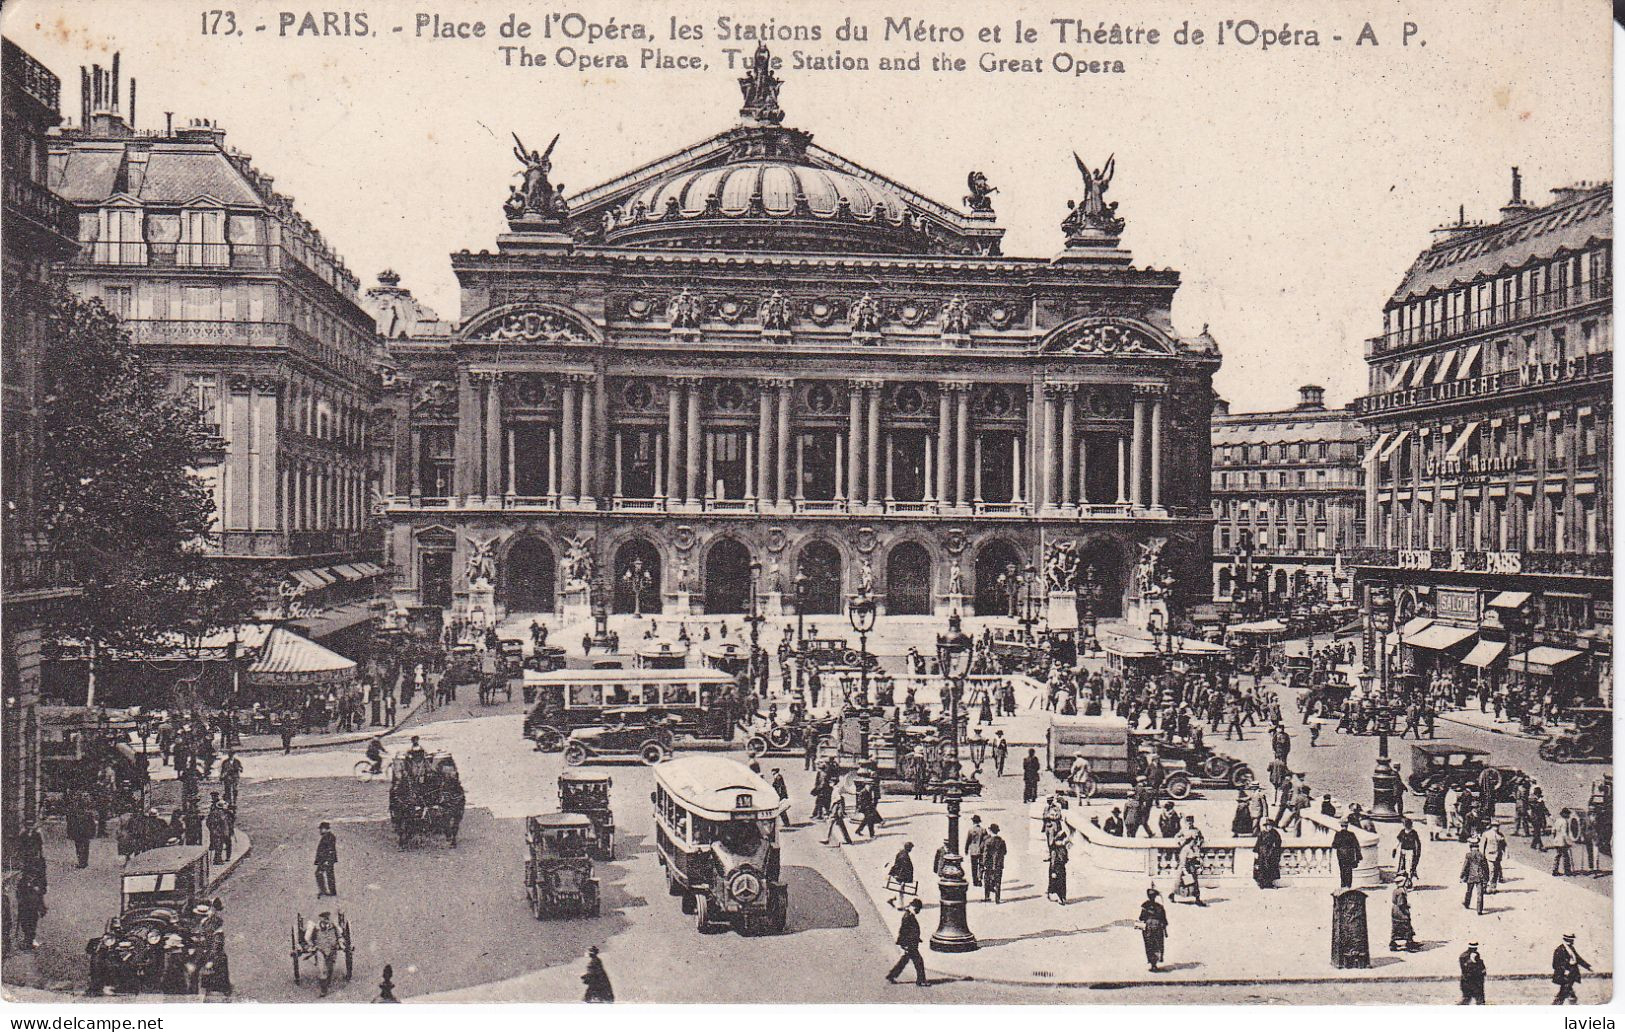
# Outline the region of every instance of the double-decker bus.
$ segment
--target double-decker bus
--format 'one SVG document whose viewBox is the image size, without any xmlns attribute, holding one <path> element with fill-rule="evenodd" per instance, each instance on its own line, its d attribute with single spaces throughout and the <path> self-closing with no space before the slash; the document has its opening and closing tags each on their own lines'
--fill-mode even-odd
<svg viewBox="0 0 1625 1032">
<path fill-rule="evenodd" d="M 665 870 L 668 893 L 681 899 L 682 913 L 695 915 L 697 929 L 703 934 L 731 927 L 745 934 L 781 934 L 785 931 L 789 901 L 788 885 L 781 878 L 778 818 L 788 805 L 763 778 L 736 760 L 701 754 L 673 760 L 653 767 L 655 787 L 651 795 L 655 818 L 657 858 Z"/>
<path fill-rule="evenodd" d="M 668 724 L 675 733 L 700 738 L 730 738 L 739 707 L 734 678 L 723 672 L 709 669 L 681 668 L 677 669 L 575 669 L 525 672 L 525 689 L 536 701 L 524 721 L 523 734 L 545 752 L 562 749 L 572 729 L 603 724 L 605 710 L 640 706 L 656 718 L 676 718 Z"/>
</svg>

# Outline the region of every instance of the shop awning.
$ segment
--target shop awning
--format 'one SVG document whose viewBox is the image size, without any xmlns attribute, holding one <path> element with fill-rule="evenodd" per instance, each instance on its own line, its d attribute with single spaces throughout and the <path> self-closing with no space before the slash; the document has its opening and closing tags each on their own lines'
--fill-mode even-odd
<svg viewBox="0 0 1625 1032">
<path fill-rule="evenodd" d="M 1467 348 L 1457 370 L 1457 379 L 1465 379 L 1471 376 L 1482 348 L 1482 344 L 1473 344 Z"/>
<path fill-rule="evenodd" d="M 289 577 L 310 590 L 320 590 L 326 587 L 331 581 L 326 579 L 313 569 L 292 570 Z"/>
<path fill-rule="evenodd" d="M 1458 437 L 1449 448 L 1446 454 L 1446 459 L 1454 459 L 1460 454 L 1480 425 L 1482 421 L 1470 421 Z"/>
<path fill-rule="evenodd" d="M 1488 602 L 1488 606 L 1494 608 L 1519 609 L 1528 602 L 1531 596 L 1529 592 L 1515 591 L 1504 591 L 1499 593 Z"/>
<path fill-rule="evenodd" d="M 1401 637 L 1404 643 L 1413 647 L 1439 651 L 1444 651 L 1459 645 L 1476 634 L 1476 628 L 1458 626 L 1442 623 L 1435 623 L 1415 634 Z"/>
<path fill-rule="evenodd" d="M 1550 676 L 1554 675 L 1558 666 L 1580 657 L 1584 653 L 1574 650 L 1552 646 L 1537 646 L 1525 652 L 1514 655 L 1509 663 L 1509 669 L 1514 672 Z"/>
<path fill-rule="evenodd" d="M 1473 648 L 1461 662 L 1465 665 L 1481 669 L 1491 666 L 1501 657 L 1507 646 L 1504 642 L 1481 640 L 1475 644 Z"/>
<path fill-rule="evenodd" d="M 1410 370 L 1414 360 L 1410 359 L 1406 359 L 1401 362 L 1392 379 L 1389 385 L 1389 390 L 1397 390 L 1404 387 Z"/>
<path fill-rule="evenodd" d="M 1429 370 L 1435 356 L 1426 356 L 1418 361 L 1408 385 L 1413 388 L 1420 387 L 1426 384 Z"/>
<path fill-rule="evenodd" d="M 289 623 L 307 637 L 321 639 L 367 621 L 377 615 L 370 601 L 360 600 L 341 605 Z"/>
<path fill-rule="evenodd" d="M 1442 383 L 1449 379 L 1449 375 L 1454 361 L 1460 353 L 1454 349 L 1442 355 L 1430 383 L 1436 385 Z"/>
<path fill-rule="evenodd" d="M 278 627 L 269 636 L 258 660 L 249 668 L 248 679 L 251 684 L 274 686 L 300 686 L 348 682 L 354 677 L 356 666 L 355 662 L 283 627 Z"/>
<path fill-rule="evenodd" d="M 357 581 L 365 578 L 366 575 L 353 564 L 341 564 L 330 568 L 330 572 L 334 573 L 346 581 Z"/>
<path fill-rule="evenodd" d="M 1433 623 L 1432 619 L 1427 617 L 1414 617 L 1399 628 L 1399 635 L 1402 640 L 1420 632 Z"/>
<path fill-rule="evenodd" d="M 374 577 L 382 574 L 386 571 L 380 566 L 371 562 L 364 562 L 351 565 L 366 577 Z"/>
<path fill-rule="evenodd" d="M 1384 449 L 1378 458 L 1382 461 L 1386 461 L 1408 438 L 1411 432 L 1410 430 L 1401 430 Z"/>
<path fill-rule="evenodd" d="M 1365 456 L 1364 461 L 1368 463 L 1378 458 L 1384 446 L 1392 436 L 1392 432 L 1381 432 L 1375 439 L 1368 450 Z"/>
<path fill-rule="evenodd" d="M 1261 621 L 1231 625 L 1227 630 L 1232 633 L 1249 634 L 1281 634 L 1287 631 L 1286 625 L 1278 620 L 1265 620 Z"/>
</svg>

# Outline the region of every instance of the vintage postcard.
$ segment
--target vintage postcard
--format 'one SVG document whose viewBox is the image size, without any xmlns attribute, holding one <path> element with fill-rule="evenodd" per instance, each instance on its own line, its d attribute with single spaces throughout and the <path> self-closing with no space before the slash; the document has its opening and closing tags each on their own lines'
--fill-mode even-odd
<svg viewBox="0 0 1625 1032">
<path fill-rule="evenodd" d="M 363 0 L 328 9 L 257 0 L 19 0 L 4 9 L 4 990 L 14 1008 L 106 1015 L 109 1005 L 256 1002 L 320 1007 L 358 1003 L 929 1004 L 1604 1004 L 1613 998 L 1612 22 L 1597 0 L 1141 4 L 458 0 Z"/>
</svg>

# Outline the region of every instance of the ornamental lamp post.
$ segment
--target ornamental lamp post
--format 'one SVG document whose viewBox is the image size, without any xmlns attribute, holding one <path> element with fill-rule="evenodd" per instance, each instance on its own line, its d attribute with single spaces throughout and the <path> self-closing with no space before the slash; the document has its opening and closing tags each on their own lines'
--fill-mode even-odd
<svg viewBox="0 0 1625 1032">
<path fill-rule="evenodd" d="M 1380 671 L 1374 675 L 1368 672 L 1361 675 L 1362 686 L 1368 696 L 1377 691 L 1381 709 L 1376 715 L 1379 735 L 1379 750 L 1372 776 L 1372 806 L 1369 815 L 1375 820 L 1398 821 L 1403 813 L 1403 786 L 1389 756 L 1388 730 L 1389 726 L 1389 664 L 1386 637 L 1393 625 L 1394 616 L 1391 594 L 1385 589 L 1372 588 L 1369 594 L 1371 609 L 1370 615 L 1376 632 Z"/>
<path fill-rule="evenodd" d="M 872 595 L 865 593 L 851 596 L 848 605 L 848 614 L 851 625 L 860 638 L 860 688 L 861 706 L 854 707 L 849 694 L 847 701 L 848 710 L 857 709 L 860 715 L 860 761 L 867 761 L 869 757 L 868 668 L 867 636 L 874 628 L 877 614 L 875 601 Z"/>
<path fill-rule="evenodd" d="M 947 829 L 946 848 L 939 875 L 939 926 L 929 941 L 932 951 L 955 953 L 975 951 L 979 945 L 968 925 L 967 901 L 968 889 L 960 853 L 959 823 L 962 797 L 959 751 L 959 711 L 973 652 L 972 640 L 961 630 L 959 616 L 955 614 L 950 617 L 948 634 L 937 637 L 939 667 L 944 679 L 944 688 L 949 694 L 949 734 L 946 773 L 942 786 L 947 809 Z"/>
<path fill-rule="evenodd" d="M 629 567 L 623 574 L 623 582 L 628 585 L 632 593 L 634 601 L 634 617 L 640 621 L 642 616 L 641 607 L 642 594 L 649 585 L 651 578 L 646 570 L 643 558 L 634 558 Z"/>
<path fill-rule="evenodd" d="M 763 617 L 759 614 L 758 601 L 758 581 L 762 568 L 761 563 L 753 558 L 749 566 L 750 579 L 749 583 L 748 604 L 749 609 L 746 619 L 750 626 L 750 653 L 747 667 L 750 679 L 751 692 L 757 690 L 760 676 L 758 654 L 759 630 Z"/>
<path fill-rule="evenodd" d="M 798 570 L 793 582 L 797 621 L 796 628 L 796 680 L 798 688 L 805 688 L 805 658 L 803 654 L 805 637 L 804 624 L 806 590 L 809 579 L 805 572 Z"/>
<path fill-rule="evenodd" d="M 1015 620 L 1018 616 L 1018 600 L 1021 596 L 1022 584 L 1015 564 L 1007 563 L 1004 572 L 999 575 L 998 582 L 1002 587 L 1005 593 L 1007 601 L 1007 616 Z"/>
</svg>

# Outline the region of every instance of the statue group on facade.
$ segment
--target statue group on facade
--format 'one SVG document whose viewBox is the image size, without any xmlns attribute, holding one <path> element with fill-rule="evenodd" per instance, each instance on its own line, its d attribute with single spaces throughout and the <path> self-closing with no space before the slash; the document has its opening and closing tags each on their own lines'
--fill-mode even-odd
<svg viewBox="0 0 1625 1032">
<path fill-rule="evenodd" d="M 563 184 L 554 184 L 550 182 L 551 154 L 559 139 L 557 133 L 545 151 L 527 150 L 517 134 L 512 133 L 516 145 L 513 154 L 523 166 L 518 175 L 522 176 L 522 184 L 510 188 L 510 196 L 504 204 L 504 213 L 510 221 L 532 218 L 561 222 L 568 213 Z"/>
<path fill-rule="evenodd" d="M 496 570 L 494 554 L 495 537 L 484 541 L 471 539 L 466 569 L 467 579 L 470 586 L 491 586 L 496 578 Z"/>
<path fill-rule="evenodd" d="M 1052 544 L 1045 563 L 1045 576 L 1048 590 L 1052 592 L 1068 592 L 1076 590 L 1079 558 L 1076 543 L 1069 541 L 1063 541 Z"/>
<path fill-rule="evenodd" d="M 687 288 L 684 288 L 671 297 L 667 304 L 667 316 L 670 327 L 675 330 L 689 330 L 698 328 L 703 320 L 706 308 L 704 298 Z"/>
<path fill-rule="evenodd" d="M 972 213 L 989 213 L 993 212 L 992 194 L 999 191 L 996 187 L 991 186 L 985 174 L 979 171 L 971 171 L 967 178 L 967 188 L 969 192 L 964 198 L 965 205 Z"/>
<path fill-rule="evenodd" d="M 759 311 L 762 330 L 769 332 L 783 332 L 789 330 L 793 316 L 791 302 L 779 290 L 775 290 L 761 302 Z"/>
<path fill-rule="evenodd" d="M 779 92 L 784 83 L 772 73 L 770 52 L 764 41 L 758 44 L 749 72 L 738 80 L 742 95 L 741 116 L 763 124 L 777 125 L 782 122 L 784 114 L 778 103 Z"/>
<path fill-rule="evenodd" d="M 591 550 L 592 540 L 588 534 L 567 538 L 563 571 L 566 591 L 580 591 L 589 589 L 595 573 L 595 561 Z"/>
<path fill-rule="evenodd" d="M 1163 551 L 1166 542 L 1166 538 L 1155 538 L 1140 545 L 1140 555 L 1135 568 L 1133 586 L 1133 592 L 1139 598 L 1149 600 L 1163 597 L 1172 586 L 1173 579 L 1167 572 L 1164 564 Z"/>
<path fill-rule="evenodd" d="M 969 333 L 971 321 L 970 305 L 963 297 L 956 295 L 944 302 L 941 312 L 941 329 L 943 334 L 951 336 L 963 336 Z"/>
<path fill-rule="evenodd" d="M 1105 165 L 1091 170 L 1074 151 L 1074 159 L 1083 180 L 1084 191 L 1081 201 L 1068 201 L 1069 213 L 1061 225 L 1070 242 L 1090 238 L 1118 237 L 1122 232 L 1126 223 L 1116 215 L 1117 202 L 1106 202 L 1105 196 L 1115 173 L 1115 155 L 1109 157 Z"/>
<path fill-rule="evenodd" d="M 871 295 L 865 294 L 852 304 L 849 310 L 849 322 L 852 333 L 873 334 L 880 332 L 881 319 L 880 306 Z"/>
</svg>

